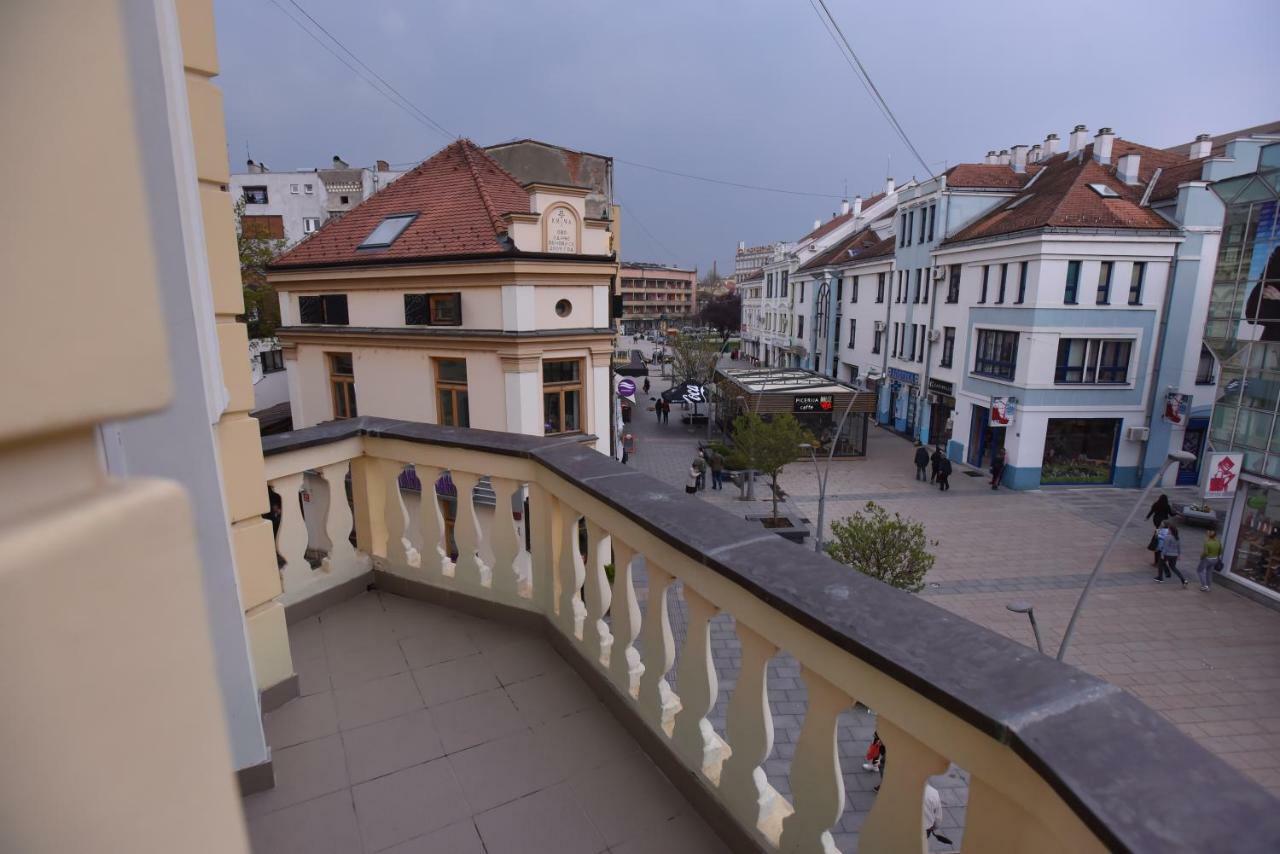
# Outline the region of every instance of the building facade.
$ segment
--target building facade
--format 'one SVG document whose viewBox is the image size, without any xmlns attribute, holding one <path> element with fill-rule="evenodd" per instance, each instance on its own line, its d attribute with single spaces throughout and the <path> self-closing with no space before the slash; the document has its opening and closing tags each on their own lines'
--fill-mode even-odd
<svg viewBox="0 0 1280 854">
<path fill-rule="evenodd" d="M 751 247 L 747 247 L 745 242 L 739 242 L 735 255 L 734 278 L 740 281 L 745 277 L 749 276 L 762 269 L 773 257 L 777 244 L 773 244 Z"/>
<path fill-rule="evenodd" d="M 622 300 L 621 329 L 627 334 L 685 326 L 694 323 L 698 312 L 697 271 L 650 263 L 630 262 L 621 265 L 619 273 L 619 294 Z"/>
<path fill-rule="evenodd" d="M 607 454 L 609 441 L 609 370 L 614 340 L 609 317 L 611 287 L 618 270 L 608 221 L 586 215 L 587 188 L 519 182 L 480 148 L 465 140 L 449 146 L 327 228 L 278 258 L 268 276 L 280 296 L 282 340 L 295 428 L 360 414 L 539 435 L 576 434 L 595 435 L 594 445 Z"/>
</svg>

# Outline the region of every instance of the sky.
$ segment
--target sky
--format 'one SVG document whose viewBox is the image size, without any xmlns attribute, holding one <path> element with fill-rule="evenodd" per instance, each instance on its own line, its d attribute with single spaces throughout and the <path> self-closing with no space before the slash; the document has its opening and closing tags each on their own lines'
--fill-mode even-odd
<svg viewBox="0 0 1280 854">
<path fill-rule="evenodd" d="M 901 182 L 1020 143 L 1033 145 L 1054 131 L 1064 140 L 1074 125 L 1109 126 L 1121 137 L 1160 148 L 1280 118 L 1279 4 L 1272 0 L 1117 0 L 1062 3 L 931 0 L 903 3 L 826 0 L 828 7 L 928 168 L 920 164 L 891 129 L 806 0 L 214 0 L 232 171 L 241 171 L 248 155 L 277 171 L 327 166 L 336 153 L 352 165 L 413 164 L 462 135 L 484 145 L 526 136 L 615 158 L 615 199 L 622 207 L 621 258 L 732 272 L 735 247 L 796 239 L 839 209 L 841 198 L 878 192 L 889 174 Z M 352 69 L 374 78 L 305 19 L 298 5 L 450 136 L 374 89 Z M 719 180 L 787 190 L 784 195 L 665 175 L 635 163 Z M 333 53 L 313 40 L 289 15 L 311 28 Z"/>
</svg>

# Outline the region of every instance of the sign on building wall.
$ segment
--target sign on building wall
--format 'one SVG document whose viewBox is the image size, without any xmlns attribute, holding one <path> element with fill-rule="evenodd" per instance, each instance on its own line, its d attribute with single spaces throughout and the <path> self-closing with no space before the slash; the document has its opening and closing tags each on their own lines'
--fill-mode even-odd
<svg viewBox="0 0 1280 854">
<path fill-rule="evenodd" d="M 996 427 L 1005 427 L 1011 424 L 1015 417 L 1016 411 L 1017 399 L 1012 397 L 993 397 L 991 401 L 989 426 Z"/>
<path fill-rule="evenodd" d="M 1244 454 L 1237 452 L 1215 453 L 1210 455 L 1205 488 L 1205 498 L 1224 498 L 1233 496 L 1237 490 Z"/>
<path fill-rule="evenodd" d="M 553 253 L 563 253 L 576 254 L 578 250 L 577 219 L 573 212 L 564 206 L 554 208 L 547 216 L 546 225 L 546 251 Z"/>
<path fill-rule="evenodd" d="M 1191 401 L 1191 395 L 1169 392 L 1166 396 L 1165 406 L 1162 418 L 1166 422 L 1176 426 L 1185 426 L 1188 420 Z"/>
<path fill-rule="evenodd" d="M 833 395 L 795 395 L 793 399 L 793 412 L 798 413 L 829 413 L 833 411 Z"/>
<path fill-rule="evenodd" d="M 617 385 L 617 392 L 620 397 L 634 400 L 636 389 L 636 385 L 634 381 L 628 378 L 622 378 Z"/>
</svg>

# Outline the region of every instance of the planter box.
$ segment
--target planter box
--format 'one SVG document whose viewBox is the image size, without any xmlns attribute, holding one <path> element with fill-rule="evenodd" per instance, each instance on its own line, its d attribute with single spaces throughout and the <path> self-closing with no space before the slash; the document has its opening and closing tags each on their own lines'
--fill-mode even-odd
<svg viewBox="0 0 1280 854">
<path fill-rule="evenodd" d="M 787 539 L 802 545 L 809 534 L 806 520 L 782 512 L 777 517 L 778 527 L 769 527 L 767 523 L 773 518 L 771 514 L 753 514 L 745 516 L 747 520 L 760 522 L 765 528 Z"/>
<path fill-rule="evenodd" d="M 1196 510 L 1189 506 L 1184 506 L 1179 510 L 1179 514 L 1183 519 L 1186 524 L 1200 527 L 1215 528 L 1218 524 L 1218 518 L 1216 513 L 1212 510 L 1206 511 Z"/>
</svg>

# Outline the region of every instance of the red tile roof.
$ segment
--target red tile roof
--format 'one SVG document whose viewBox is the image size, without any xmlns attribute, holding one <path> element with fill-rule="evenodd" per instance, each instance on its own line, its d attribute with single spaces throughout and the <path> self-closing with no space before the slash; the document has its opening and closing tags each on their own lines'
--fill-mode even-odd
<svg viewBox="0 0 1280 854">
<path fill-rule="evenodd" d="M 366 263 L 388 260 L 514 253 L 503 217 L 505 213 L 530 211 L 529 193 L 507 172 L 472 141 L 464 139 L 451 144 L 338 219 L 330 219 L 324 227 L 274 261 L 273 269 L 321 264 Z M 363 250 L 357 248 L 386 216 L 414 213 L 418 216 L 389 247 Z"/>
<path fill-rule="evenodd" d="M 860 261 L 865 252 L 882 242 L 871 228 L 863 228 L 811 259 L 800 267 L 798 273 L 829 266 L 839 265 L 856 259 Z M 888 241 L 892 246 L 892 240 Z"/>
<path fill-rule="evenodd" d="M 1015 173 L 1010 165 L 1000 164 L 978 164 L 967 163 L 954 165 L 944 173 L 949 188 L 998 189 L 1016 190 L 1024 186 L 1039 169 L 1041 164 L 1028 164 L 1026 173 Z"/>
<path fill-rule="evenodd" d="M 796 242 L 803 242 L 807 240 L 816 240 L 824 236 L 840 226 L 848 222 L 853 218 L 852 211 L 847 213 L 834 216 L 829 220 L 802 237 Z"/>
<path fill-rule="evenodd" d="M 1126 185 L 1115 176 L 1115 165 L 1104 166 L 1092 161 L 1092 145 L 1088 145 L 1080 158 L 1060 154 L 1038 164 L 1044 172 L 1012 198 L 947 240 L 946 244 L 1046 227 L 1068 227 L 1166 230 L 1175 227 L 1155 212 L 1139 204 L 1146 184 Z M 1112 161 L 1127 153 L 1140 153 L 1139 178 L 1149 180 L 1155 169 L 1166 162 L 1171 166 L 1185 159 L 1176 155 L 1116 139 L 1113 144 Z M 1109 198 L 1101 196 L 1088 185 L 1104 184 L 1116 191 L 1119 197 Z"/>
</svg>

